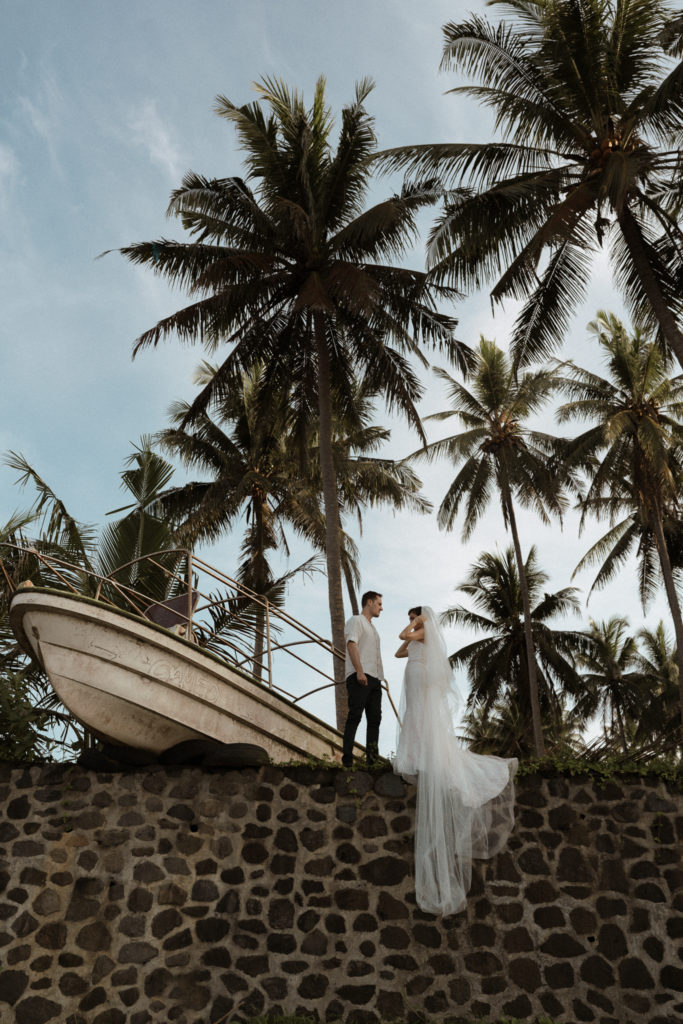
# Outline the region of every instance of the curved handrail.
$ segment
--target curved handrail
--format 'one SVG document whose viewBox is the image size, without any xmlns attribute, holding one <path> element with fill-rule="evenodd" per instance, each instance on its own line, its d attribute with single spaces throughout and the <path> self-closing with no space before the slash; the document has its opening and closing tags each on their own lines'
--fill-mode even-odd
<svg viewBox="0 0 683 1024">
<path fill-rule="evenodd" d="M 158 550 L 132 559 L 106 574 L 99 573 L 94 569 L 73 563 L 29 545 L 0 542 L 0 568 L 10 591 L 18 589 L 5 566 L 1 553 L 8 548 L 37 558 L 41 569 L 53 575 L 66 590 L 78 596 L 90 596 L 93 592 L 85 582 L 80 590 L 67 576 L 72 573 L 96 583 L 93 599 L 111 607 L 121 607 L 144 619 L 146 610 L 164 602 L 115 577 L 143 561 L 151 565 L 166 577 L 166 593 L 179 585 L 186 589 L 188 597 L 187 614 L 174 608 L 178 622 L 175 628 L 183 631 L 189 639 L 219 655 L 227 663 L 247 672 L 260 683 L 265 675 L 268 685 L 296 703 L 324 690 L 338 686 L 334 677 L 292 648 L 316 648 L 328 656 L 344 659 L 344 655 L 327 639 L 242 583 L 230 577 L 183 547 Z M 263 630 L 245 620 L 238 610 L 232 618 L 250 636 L 254 645 L 252 651 L 239 638 L 222 636 L 209 623 L 198 618 L 201 614 L 234 598 L 242 598 L 263 610 L 265 622 Z M 296 697 L 274 681 L 273 657 L 284 654 L 324 679 L 324 683 Z M 213 595 L 203 593 L 195 583 L 201 574 L 227 590 L 226 598 L 219 600 Z M 272 633 L 274 627 L 295 634 L 281 641 L 273 642 Z M 176 556 L 174 569 L 160 563 L 159 556 Z M 182 577 L 176 570 L 180 562 L 185 562 Z M 385 686 L 394 714 L 396 709 L 387 686 Z M 106 588 L 111 587 L 116 597 L 108 596 Z M 194 594 L 202 600 L 194 608 Z M 263 654 L 257 657 L 260 646 Z"/>
</svg>

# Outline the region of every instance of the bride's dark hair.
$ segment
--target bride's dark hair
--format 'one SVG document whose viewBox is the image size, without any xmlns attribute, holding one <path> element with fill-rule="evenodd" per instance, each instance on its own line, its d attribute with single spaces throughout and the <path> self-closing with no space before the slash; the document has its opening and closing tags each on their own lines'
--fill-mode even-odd
<svg viewBox="0 0 683 1024">
<path fill-rule="evenodd" d="M 421 615 L 422 613 L 422 606 L 415 606 L 417 607 L 410 608 L 408 611 L 408 615 L 413 614 L 417 616 Z"/>
</svg>

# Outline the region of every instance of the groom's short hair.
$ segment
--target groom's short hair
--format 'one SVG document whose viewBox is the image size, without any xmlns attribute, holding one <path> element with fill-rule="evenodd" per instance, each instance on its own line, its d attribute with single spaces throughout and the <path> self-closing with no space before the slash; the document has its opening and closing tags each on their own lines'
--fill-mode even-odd
<svg viewBox="0 0 683 1024">
<path fill-rule="evenodd" d="M 362 595 L 361 602 L 361 606 L 364 607 L 370 602 L 374 600 L 383 596 L 382 594 L 374 591 L 367 591 Z"/>
</svg>

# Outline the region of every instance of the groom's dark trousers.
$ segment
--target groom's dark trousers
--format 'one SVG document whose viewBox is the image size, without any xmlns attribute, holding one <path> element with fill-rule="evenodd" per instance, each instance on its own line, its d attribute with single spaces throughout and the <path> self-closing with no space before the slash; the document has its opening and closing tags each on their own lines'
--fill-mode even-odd
<svg viewBox="0 0 683 1024">
<path fill-rule="evenodd" d="M 343 747 L 343 764 L 351 766 L 353 758 L 353 748 L 356 732 L 362 716 L 365 711 L 367 726 L 366 751 L 369 760 L 378 759 L 378 745 L 381 716 L 381 680 L 367 674 L 367 686 L 358 683 L 357 674 L 353 673 L 346 680 L 349 710 L 344 732 Z"/>
</svg>

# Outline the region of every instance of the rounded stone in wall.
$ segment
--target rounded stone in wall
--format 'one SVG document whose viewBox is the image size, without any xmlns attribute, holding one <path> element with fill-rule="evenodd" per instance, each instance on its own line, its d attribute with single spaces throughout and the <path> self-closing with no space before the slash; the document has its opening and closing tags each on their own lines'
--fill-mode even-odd
<svg viewBox="0 0 683 1024">
<path fill-rule="evenodd" d="M 565 919 L 564 914 L 560 907 L 556 906 L 540 907 L 534 911 L 534 920 L 540 927 L 548 929 L 551 928 L 564 927 L 565 923 Z"/>
<path fill-rule="evenodd" d="M 182 923 L 182 918 L 178 910 L 174 908 L 169 908 L 158 913 L 153 917 L 151 927 L 152 935 L 156 938 L 162 938 Z"/>
<path fill-rule="evenodd" d="M 30 804 L 28 796 L 24 794 L 9 801 L 6 807 L 5 814 L 8 820 L 22 820 L 28 817 L 30 810 Z"/>
<path fill-rule="evenodd" d="M 302 998 L 311 999 L 317 999 L 322 998 L 325 994 L 329 985 L 329 978 L 324 974 L 310 974 L 303 977 L 297 988 L 297 992 Z"/>
<path fill-rule="evenodd" d="M 530 1017 L 532 1013 L 532 1005 L 529 999 L 526 995 L 519 995 L 511 1000 L 503 1003 L 503 1009 L 504 1013 L 514 1018 L 524 1019 Z"/>
<path fill-rule="evenodd" d="M 378 923 L 375 917 L 369 913 L 361 913 L 355 917 L 352 926 L 352 930 L 355 932 L 361 932 L 368 933 L 377 931 L 378 927 Z"/>
<path fill-rule="evenodd" d="M 506 951 L 510 953 L 517 953 L 529 951 L 534 948 L 534 943 L 526 927 L 519 927 L 511 930 L 505 934 L 503 944 Z"/>
<path fill-rule="evenodd" d="M 582 980 L 594 986 L 599 989 L 607 988 L 615 983 L 614 971 L 610 963 L 601 956 L 596 955 L 588 957 L 584 960 L 580 967 L 579 973 Z"/>
<path fill-rule="evenodd" d="M 95 922 L 85 926 L 78 932 L 76 939 L 76 943 L 79 948 L 91 952 L 106 950 L 110 948 L 112 940 L 110 930 L 101 922 Z"/>
<path fill-rule="evenodd" d="M 667 965 L 661 969 L 660 977 L 661 982 L 667 989 L 679 992 L 683 992 L 683 967 L 680 968 L 672 965 Z"/>
<path fill-rule="evenodd" d="M 327 953 L 328 944 L 328 940 L 324 932 L 319 929 L 316 929 L 308 934 L 301 944 L 301 952 L 305 954 L 316 956 L 321 956 Z"/>
<path fill-rule="evenodd" d="M 520 957 L 509 962 L 508 967 L 509 976 L 516 985 L 525 992 L 534 992 L 543 985 L 540 970 L 536 961 L 528 957 Z"/>
<path fill-rule="evenodd" d="M 23 994 L 29 983 L 29 976 L 25 971 L 13 970 L 0 971 L 0 1001 L 13 1006 Z"/>
<path fill-rule="evenodd" d="M 18 917 L 16 917 L 11 925 L 11 929 L 18 938 L 27 936 L 34 932 L 38 926 L 38 920 L 27 911 L 23 911 Z"/>
<path fill-rule="evenodd" d="M 655 984 L 654 980 L 643 961 L 634 957 L 630 957 L 622 960 L 619 964 L 619 978 L 622 988 L 641 990 L 654 988 Z"/>
<path fill-rule="evenodd" d="M 559 959 L 565 959 L 577 957 L 585 953 L 585 948 L 570 935 L 562 933 L 555 933 L 548 938 L 540 947 L 542 952 Z"/>
<path fill-rule="evenodd" d="M 571 988 L 574 986 L 574 971 L 570 963 L 560 963 L 549 965 L 544 968 L 544 974 L 546 982 L 551 989 L 556 990 Z"/>
<path fill-rule="evenodd" d="M 411 943 L 410 937 L 404 929 L 397 926 L 387 926 L 380 931 L 380 943 L 388 949 L 401 950 L 407 949 Z"/>
<path fill-rule="evenodd" d="M 646 953 L 657 963 L 661 963 L 664 957 L 664 947 L 662 942 L 655 936 L 650 936 L 643 942 L 643 947 Z"/>
<path fill-rule="evenodd" d="M 518 922 L 523 917 L 523 907 L 521 903 L 511 903 L 507 904 L 503 903 L 499 905 L 497 912 L 499 919 L 502 923 L 509 924 Z"/>
<path fill-rule="evenodd" d="M 551 883 L 545 880 L 539 880 L 527 885 L 525 891 L 525 897 L 527 902 L 535 905 L 545 903 L 555 903 L 559 898 L 559 892 Z"/>
<path fill-rule="evenodd" d="M 15 1024 L 48 1024 L 59 1021 L 62 1014 L 62 1005 L 40 996 L 29 996 L 17 1004 L 15 1011 Z"/>
<path fill-rule="evenodd" d="M 393 920 L 404 919 L 409 916 L 409 911 L 405 901 L 401 900 L 395 898 L 383 890 L 379 892 L 378 903 L 378 915 L 381 920 Z"/>
<path fill-rule="evenodd" d="M 59 985 L 59 989 L 62 994 L 66 996 L 83 995 L 90 987 L 89 981 L 73 972 L 67 972 L 60 978 Z"/>
<path fill-rule="evenodd" d="M 654 883 L 644 883 L 636 887 L 635 894 L 637 898 L 655 903 L 666 903 L 667 899 L 661 887 Z"/>
<path fill-rule="evenodd" d="M 92 971 L 92 983 L 97 984 L 101 980 L 111 974 L 117 964 L 106 954 L 101 954 L 95 959 Z"/>
<path fill-rule="evenodd" d="M 60 922 L 50 922 L 39 929 L 35 936 L 35 941 L 44 948 L 54 950 L 64 948 L 67 937 L 67 930 L 66 925 Z"/>
<path fill-rule="evenodd" d="M 598 941 L 597 950 L 601 954 L 610 962 L 615 962 L 627 954 L 628 947 L 627 940 L 621 928 L 617 925 L 613 923 L 608 923 L 601 926 L 598 935 Z"/>
<path fill-rule="evenodd" d="M 330 877 L 333 873 L 337 865 L 334 859 L 330 855 L 323 858 L 309 860 L 304 865 L 304 870 L 309 874 L 315 877 Z"/>
<path fill-rule="evenodd" d="M 394 857 L 380 857 L 360 866 L 360 877 L 379 888 L 398 885 L 404 880 L 410 869 L 407 863 Z"/>
<path fill-rule="evenodd" d="M 440 930 L 434 926 L 423 924 L 416 924 L 412 930 L 412 934 L 415 941 L 420 945 L 432 949 L 438 949 L 442 944 L 442 936 Z"/>
<path fill-rule="evenodd" d="M 550 875 L 550 868 L 542 850 L 538 847 L 528 847 L 518 856 L 518 865 L 525 874 L 534 876 L 537 875 Z"/>
<path fill-rule="evenodd" d="M 465 955 L 464 960 L 466 967 L 471 973 L 479 975 L 488 976 L 501 970 L 502 964 L 499 958 L 493 953 L 486 951 L 478 951 L 480 952 L 469 953 Z"/>
<path fill-rule="evenodd" d="M 560 1015 L 564 1013 L 564 1007 L 553 992 L 547 991 L 540 994 L 540 1001 L 543 1008 L 548 1015 L 552 1018 L 559 1018 Z"/>
</svg>

